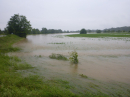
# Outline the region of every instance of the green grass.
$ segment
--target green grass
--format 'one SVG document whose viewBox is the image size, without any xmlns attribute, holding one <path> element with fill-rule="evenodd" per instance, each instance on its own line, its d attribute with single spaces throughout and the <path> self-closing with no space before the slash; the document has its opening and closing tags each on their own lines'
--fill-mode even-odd
<svg viewBox="0 0 130 97">
<path fill-rule="evenodd" d="M 101 33 L 99 34 L 77 34 L 67 35 L 65 36 L 74 37 L 88 37 L 97 38 L 110 37 L 130 37 L 130 36 L 129 32 L 128 34 L 114 33 L 109 33 L 105 34 Z"/>
<path fill-rule="evenodd" d="M 8 36 L 0 37 L 0 53 L 4 53 L 16 51 L 20 50 L 20 48 L 14 47 L 12 47 L 12 43 L 13 44 L 23 39 L 24 38 L 21 38 L 15 35 L 6 35 Z"/>
</svg>

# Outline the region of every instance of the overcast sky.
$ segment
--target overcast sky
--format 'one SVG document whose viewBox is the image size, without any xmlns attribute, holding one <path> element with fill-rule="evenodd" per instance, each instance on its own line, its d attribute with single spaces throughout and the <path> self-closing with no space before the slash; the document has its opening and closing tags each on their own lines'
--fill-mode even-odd
<svg viewBox="0 0 130 97">
<path fill-rule="evenodd" d="M 29 20 L 33 28 L 37 28 L 41 30 L 42 27 L 46 27 L 48 29 L 53 29 L 72 30 L 79 30 L 83 28 L 88 29 L 102 29 L 114 27 L 130 26 L 130 0 L 0 0 L 0 29 L 2 29 L 2 30 L 6 27 L 7 23 L 11 17 L 12 16 L 15 14 L 23 15 L 27 17 L 27 20 Z"/>
</svg>

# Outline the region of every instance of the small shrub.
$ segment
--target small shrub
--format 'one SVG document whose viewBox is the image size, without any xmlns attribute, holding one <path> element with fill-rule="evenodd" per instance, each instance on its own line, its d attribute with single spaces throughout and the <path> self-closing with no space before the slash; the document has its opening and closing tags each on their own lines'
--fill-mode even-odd
<svg viewBox="0 0 130 97">
<path fill-rule="evenodd" d="M 40 54 L 39 57 L 42 57 Z"/>
<path fill-rule="evenodd" d="M 52 59 L 56 59 L 61 60 L 68 60 L 66 57 L 60 54 L 56 54 L 52 53 L 52 55 L 48 56 Z"/>
<path fill-rule="evenodd" d="M 86 34 L 88 32 L 84 29 L 81 29 L 80 34 Z"/>
<path fill-rule="evenodd" d="M 84 78 L 89 78 L 87 76 L 83 74 L 79 74 L 80 76 Z"/>
<path fill-rule="evenodd" d="M 69 58 L 71 62 L 77 64 L 78 63 L 78 59 L 77 56 L 78 58 L 78 53 L 76 51 L 72 51 L 70 54 L 70 58 Z"/>
</svg>

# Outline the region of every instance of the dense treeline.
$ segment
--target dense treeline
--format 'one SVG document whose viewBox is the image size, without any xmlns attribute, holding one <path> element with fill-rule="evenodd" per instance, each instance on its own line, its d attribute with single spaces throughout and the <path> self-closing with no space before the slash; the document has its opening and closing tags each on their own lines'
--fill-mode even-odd
<svg viewBox="0 0 130 97">
<path fill-rule="evenodd" d="M 130 32 L 130 26 L 126 26 L 122 27 L 110 28 L 102 30 L 96 29 L 98 30 L 92 30 L 88 29 L 87 32 L 89 33 L 93 32 L 102 33 L 100 32 L 104 33 L 108 33 L 119 32 L 117 33 L 122 32 Z"/>
<path fill-rule="evenodd" d="M 58 33 L 62 33 L 64 32 L 60 29 L 57 30 L 53 29 L 42 28 L 42 30 L 37 29 L 33 28 L 29 34 L 45 34 Z"/>
<path fill-rule="evenodd" d="M 127 27 L 127 26 L 123 27 L 119 27 L 115 28 L 104 29 L 103 31 L 104 33 L 111 32 L 130 32 L 130 26 Z"/>
</svg>

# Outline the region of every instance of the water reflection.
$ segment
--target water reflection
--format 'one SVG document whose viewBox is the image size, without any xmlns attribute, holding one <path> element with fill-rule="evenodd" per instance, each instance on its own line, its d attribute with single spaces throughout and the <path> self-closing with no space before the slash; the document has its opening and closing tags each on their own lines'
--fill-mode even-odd
<svg viewBox="0 0 130 97">
<path fill-rule="evenodd" d="M 74 73 L 78 73 L 78 64 L 75 64 L 71 63 L 70 66 L 70 72 L 76 74 Z"/>
</svg>

